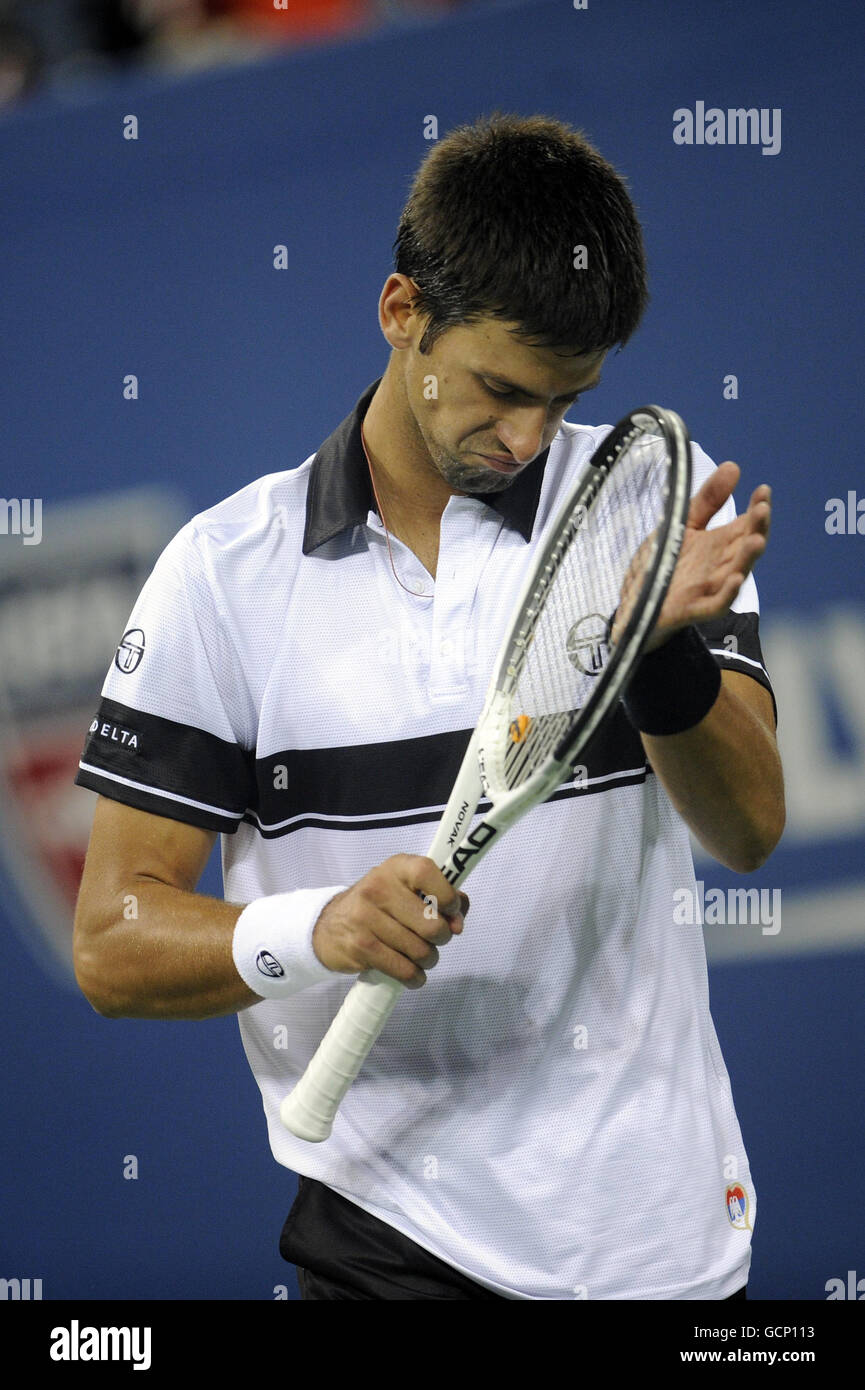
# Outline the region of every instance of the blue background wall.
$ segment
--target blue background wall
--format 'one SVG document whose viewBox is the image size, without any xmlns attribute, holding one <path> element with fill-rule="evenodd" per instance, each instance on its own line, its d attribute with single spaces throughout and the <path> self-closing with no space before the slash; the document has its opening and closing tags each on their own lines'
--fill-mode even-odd
<svg viewBox="0 0 865 1390">
<path fill-rule="evenodd" d="M 256 1089 L 231 1018 L 198 1025 L 105 1021 L 93 1013 L 67 977 L 69 905 L 49 884 L 24 806 L 50 839 L 50 804 L 63 804 L 70 855 L 93 808 L 89 793 L 58 791 L 59 802 L 24 803 L 14 750 L 51 732 L 76 753 L 135 590 L 160 546 L 186 518 L 264 473 L 298 464 L 331 432 L 386 361 L 375 310 L 408 180 L 428 148 L 423 120 L 435 114 L 441 133 L 492 108 L 553 114 L 581 127 L 628 179 L 647 237 L 653 301 L 644 325 L 590 398 L 592 423 L 611 422 L 643 400 L 674 406 L 712 457 L 742 464 L 741 498 L 764 479 L 776 489 L 772 544 L 758 568 L 767 659 L 777 687 L 791 807 L 785 841 L 750 884 L 783 891 L 784 923 L 777 936 L 747 926 L 708 931 L 714 1012 L 761 1201 L 750 1292 L 755 1298 L 823 1299 L 827 1279 L 865 1272 L 861 1099 L 865 1040 L 865 535 L 827 535 L 826 500 L 865 490 L 857 433 L 863 395 L 861 98 L 865 27 L 858 4 L 663 1 L 663 6 L 594 2 L 581 12 L 562 0 L 475 11 L 444 23 L 180 80 L 141 75 L 70 97 L 45 96 L 0 122 L 0 257 L 3 275 L 0 492 L 45 500 L 42 546 L 0 534 L 0 707 L 5 804 L 0 869 L 0 968 L 3 974 L 0 1277 L 42 1277 L 45 1298 L 270 1299 L 281 1284 L 296 1298 L 293 1272 L 278 1257 L 277 1240 L 295 1180 L 271 1160 Z M 705 106 L 781 108 L 781 149 L 674 144 L 673 111 Z M 733 877 L 700 860 L 705 883 L 726 888 Z M 122 398 L 125 374 L 139 376 L 139 399 Z M 274 245 L 289 247 L 288 269 L 273 269 Z M 122 139 L 126 115 L 138 116 L 139 139 Z M 138 1157 L 138 1180 L 123 1179 L 124 1156 Z M 739 399 L 724 399 L 724 376 L 736 374 Z M 214 859 L 201 890 L 221 891 Z"/>
</svg>

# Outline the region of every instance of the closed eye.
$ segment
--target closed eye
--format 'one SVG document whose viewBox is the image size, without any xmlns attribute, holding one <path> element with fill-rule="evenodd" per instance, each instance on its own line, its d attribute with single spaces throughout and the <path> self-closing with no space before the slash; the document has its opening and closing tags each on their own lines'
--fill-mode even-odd
<svg viewBox="0 0 865 1390">
<path fill-rule="evenodd" d="M 524 394 L 514 389 L 510 388 L 503 390 L 498 390 L 489 385 L 485 380 L 482 384 L 489 395 L 499 399 L 514 399 Z M 559 398 L 553 403 L 560 406 L 565 406 L 576 403 L 580 396 L 580 392 Z"/>
</svg>

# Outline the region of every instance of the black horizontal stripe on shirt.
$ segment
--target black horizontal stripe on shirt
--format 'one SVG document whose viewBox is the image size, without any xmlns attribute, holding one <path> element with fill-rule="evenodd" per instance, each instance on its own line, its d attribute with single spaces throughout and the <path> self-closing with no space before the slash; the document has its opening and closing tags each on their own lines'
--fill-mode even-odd
<svg viewBox="0 0 865 1390">
<path fill-rule="evenodd" d="M 347 830 L 381 829 L 393 825 L 418 824 L 438 819 L 455 782 L 472 732 L 471 728 L 401 740 L 336 747 L 281 751 L 257 760 L 258 809 L 244 818 L 271 839 L 307 827 Z M 595 735 L 580 756 L 581 780 L 578 786 L 555 793 L 555 799 L 569 795 L 587 795 L 646 778 L 646 760 L 641 741 L 620 707 Z"/>
<path fill-rule="evenodd" d="M 407 813 L 403 815 L 384 818 L 360 818 L 348 821 L 312 816 L 302 816 L 286 826 L 262 827 L 253 815 L 247 814 L 243 819 L 248 823 L 256 826 L 263 839 L 275 839 L 302 829 L 316 828 L 331 831 L 364 831 L 439 822 L 444 804 L 434 809 Z M 618 788 L 642 784 L 652 772 L 651 766 L 645 765 L 607 779 L 601 779 L 599 784 L 590 785 L 580 784 L 564 786 L 547 798 L 548 803 L 613 790 Z M 490 809 L 491 803 L 482 799 L 477 808 L 481 814 Z"/>
</svg>

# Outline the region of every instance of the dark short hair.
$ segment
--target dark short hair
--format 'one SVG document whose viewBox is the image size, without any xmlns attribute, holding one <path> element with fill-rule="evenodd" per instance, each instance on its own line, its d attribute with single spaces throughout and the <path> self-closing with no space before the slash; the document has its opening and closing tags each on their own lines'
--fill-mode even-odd
<svg viewBox="0 0 865 1390">
<path fill-rule="evenodd" d="M 638 325 L 648 301 L 642 232 L 624 178 L 595 150 L 582 133 L 557 120 L 537 115 L 526 117 L 497 113 L 456 128 L 430 150 L 415 176 L 394 243 L 395 271 L 411 278 L 420 290 L 412 304 L 428 321 L 419 348 L 426 354 L 445 329 L 489 316 L 518 325 L 518 335 L 527 342 L 586 354 L 626 343 Z M 575 246 L 586 246 L 586 269 L 575 269 Z"/>
</svg>

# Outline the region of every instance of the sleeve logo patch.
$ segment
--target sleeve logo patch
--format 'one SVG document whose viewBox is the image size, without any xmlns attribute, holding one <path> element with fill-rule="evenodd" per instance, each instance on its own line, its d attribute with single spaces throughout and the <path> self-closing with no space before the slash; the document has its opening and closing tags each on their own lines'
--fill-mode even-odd
<svg viewBox="0 0 865 1390">
<path fill-rule="evenodd" d="M 114 662 L 118 670 L 125 674 L 132 673 L 139 665 L 143 657 L 145 646 L 145 636 L 142 629 L 132 628 L 125 632 L 116 650 Z"/>
</svg>

